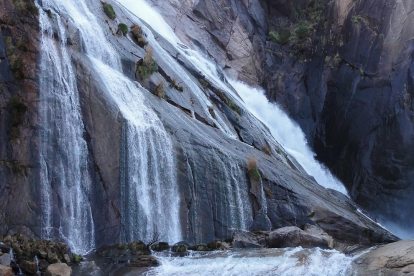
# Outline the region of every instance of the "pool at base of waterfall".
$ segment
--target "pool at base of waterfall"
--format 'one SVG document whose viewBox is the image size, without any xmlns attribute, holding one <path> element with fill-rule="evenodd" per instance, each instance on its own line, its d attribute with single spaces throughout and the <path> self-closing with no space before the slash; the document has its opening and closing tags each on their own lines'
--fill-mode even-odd
<svg viewBox="0 0 414 276">
<path fill-rule="evenodd" d="M 216 275 L 237 276 L 235 275 L 252 276 L 272 275 L 283 276 L 345 276 L 352 275 L 351 265 L 355 257 L 346 255 L 334 250 L 323 250 L 318 248 L 308 249 L 299 248 L 275 249 L 245 249 L 224 251 L 202 252 L 189 251 L 185 256 L 175 256 L 170 252 L 155 253 L 161 264 L 160 266 L 151 268 L 133 267 L 129 266 L 127 261 L 124 265 L 117 263 L 117 264 L 99 261 L 90 257 L 73 271 L 81 275 L 144 275 L 150 276 L 161 275 L 177 276 L 186 275 L 209 276 Z"/>
</svg>

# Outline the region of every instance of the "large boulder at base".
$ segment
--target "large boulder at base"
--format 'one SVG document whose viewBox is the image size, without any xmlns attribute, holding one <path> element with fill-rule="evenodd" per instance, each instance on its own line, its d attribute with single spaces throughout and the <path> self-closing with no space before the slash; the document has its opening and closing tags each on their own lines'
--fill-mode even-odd
<svg viewBox="0 0 414 276">
<path fill-rule="evenodd" d="M 320 233 L 306 232 L 297 227 L 291 226 L 293 227 L 286 227 L 278 229 L 269 233 L 269 247 L 273 248 L 277 248 L 296 247 L 300 246 L 304 248 L 311 248 L 315 247 L 326 248 L 330 248 L 330 242 L 328 237 Z"/>
<path fill-rule="evenodd" d="M 3 266 L 5 265 L 0 265 L 0 276 L 12 276 L 13 274 L 12 269 L 11 267 Z"/>
<path fill-rule="evenodd" d="M 389 276 L 399 275 L 410 276 L 414 276 L 414 240 L 404 240 L 379 247 L 361 256 L 353 262 L 353 269 L 357 274 L 359 276 L 370 276 L 374 275 Z"/>
<path fill-rule="evenodd" d="M 11 257 L 10 254 L 6 253 L 3 253 L 0 257 L 0 265 L 10 266 L 11 261 Z"/>
<path fill-rule="evenodd" d="M 46 271 L 45 276 L 70 276 L 72 272 L 72 268 L 67 265 L 68 264 L 60 263 L 56 263 L 58 264 L 53 264 L 48 267 Z"/>
<path fill-rule="evenodd" d="M 233 243 L 232 244 L 233 248 L 263 248 L 268 247 L 268 243 L 267 241 L 268 237 L 268 233 L 264 232 L 238 232 L 234 235 L 233 239 Z"/>
</svg>

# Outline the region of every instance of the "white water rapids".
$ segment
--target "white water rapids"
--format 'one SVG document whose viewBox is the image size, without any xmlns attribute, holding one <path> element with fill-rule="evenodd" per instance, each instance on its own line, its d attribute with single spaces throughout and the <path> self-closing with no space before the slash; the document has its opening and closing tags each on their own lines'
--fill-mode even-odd
<svg viewBox="0 0 414 276">
<path fill-rule="evenodd" d="M 145 275 L 179 276 L 182 275 L 217 276 L 300 276 L 345 276 L 352 275 L 351 271 L 351 263 L 357 257 L 349 257 L 334 250 L 308 249 L 304 249 L 300 248 L 277 249 L 243 250 L 211 253 L 206 255 L 194 254 L 188 257 L 167 257 L 157 256 L 161 259 L 162 266 L 153 269 Z"/>
</svg>

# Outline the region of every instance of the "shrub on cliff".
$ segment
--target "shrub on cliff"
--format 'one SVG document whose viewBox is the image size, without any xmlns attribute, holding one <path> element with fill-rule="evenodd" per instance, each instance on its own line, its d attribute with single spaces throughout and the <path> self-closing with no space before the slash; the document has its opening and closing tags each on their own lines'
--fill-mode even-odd
<svg viewBox="0 0 414 276">
<path fill-rule="evenodd" d="M 105 14 L 111 19 L 112 19 L 112 20 L 116 18 L 116 14 L 113 8 L 110 4 L 106 2 L 102 2 L 102 3 L 104 10 Z"/>
<path fill-rule="evenodd" d="M 129 29 L 128 31 L 128 26 L 126 24 L 122 23 L 121 22 L 118 26 L 118 31 L 121 31 L 124 36 L 128 33 Z"/>
<path fill-rule="evenodd" d="M 24 14 L 29 15 L 38 15 L 39 12 L 38 9 L 33 0 L 13 0 L 12 3 L 15 9 L 19 11 Z"/>
<path fill-rule="evenodd" d="M 310 36 L 310 31 L 308 27 L 303 24 L 301 24 L 296 28 L 295 33 L 297 38 L 300 39 L 304 39 Z"/>
<path fill-rule="evenodd" d="M 291 31 L 287 28 L 281 28 L 281 29 L 278 33 L 272 32 L 269 33 L 269 37 L 271 41 L 278 43 L 282 45 L 289 43 L 291 36 Z"/>
<path fill-rule="evenodd" d="M 257 167 L 257 159 L 255 158 L 249 158 L 248 163 L 248 168 L 249 174 L 251 178 L 257 181 L 261 181 L 261 175 Z"/>
<path fill-rule="evenodd" d="M 147 54 L 140 64 L 139 64 L 137 69 L 142 80 L 145 80 L 154 73 L 158 71 L 158 66 L 156 62 L 153 58 L 152 53 L 152 49 L 150 48 L 147 52 Z"/>
<path fill-rule="evenodd" d="M 139 46 L 142 48 L 146 46 L 148 44 L 143 34 L 142 28 L 138 25 L 134 24 L 131 28 L 131 31 L 133 38 L 138 45 Z"/>
<path fill-rule="evenodd" d="M 162 81 L 155 89 L 153 93 L 154 94 L 160 98 L 165 99 L 166 97 L 165 91 L 164 84 Z"/>
</svg>

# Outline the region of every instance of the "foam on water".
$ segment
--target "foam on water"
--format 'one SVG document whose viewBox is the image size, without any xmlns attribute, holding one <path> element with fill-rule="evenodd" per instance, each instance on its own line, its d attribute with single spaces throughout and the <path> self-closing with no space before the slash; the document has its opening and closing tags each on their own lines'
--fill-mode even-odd
<svg viewBox="0 0 414 276">
<path fill-rule="evenodd" d="M 198 255 L 183 258 L 181 257 L 159 257 L 163 265 L 153 269 L 145 275 L 151 276 L 153 275 L 166 276 L 191 275 L 208 276 L 216 275 L 235 276 L 243 275 L 246 276 L 305 276 L 346 276 L 351 275 L 350 270 L 351 264 L 355 257 L 349 257 L 343 254 L 333 250 L 322 250 L 318 248 L 307 250 L 300 248 L 280 249 L 274 249 L 243 251 L 231 251 L 220 253 L 214 253 L 206 255 Z"/>
</svg>

